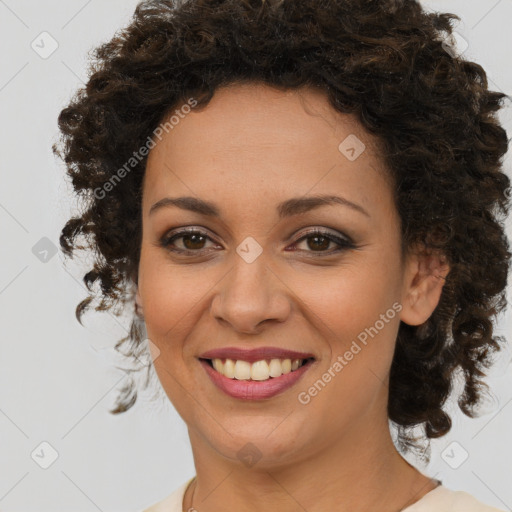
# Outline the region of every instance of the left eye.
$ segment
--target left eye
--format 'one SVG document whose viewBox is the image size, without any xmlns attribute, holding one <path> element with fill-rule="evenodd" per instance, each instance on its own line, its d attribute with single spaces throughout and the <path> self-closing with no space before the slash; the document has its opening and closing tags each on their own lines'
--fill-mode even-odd
<svg viewBox="0 0 512 512">
<path fill-rule="evenodd" d="M 355 247 L 351 240 L 347 237 L 341 237 L 329 232 L 317 229 L 315 229 L 306 233 L 294 242 L 291 247 L 305 241 L 309 250 L 299 249 L 292 249 L 293 251 L 298 250 L 305 252 L 332 254 L 342 250 Z M 208 240 L 220 247 L 216 242 L 209 237 L 206 232 L 196 229 L 182 230 L 173 234 L 164 236 L 161 241 L 161 246 L 175 253 L 199 253 L 205 249 L 205 244 Z M 333 243 L 339 246 L 333 250 L 327 251 L 328 247 Z M 175 242 L 181 239 L 182 248 L 176 247 Z"/>
<path fill-rule="evenodd" d="M 333 233 L 316 228 L 307 232 L 292 245 L 297 245 L 299 242 L 306 241 L 307 247 L 312 250 L 307 250 L 304 252 L 321 253 L 317 256 L 327 256 L 348 249 L 356 248 L 351 239 L 345 236 L 338 236 Z M 335 243 L 338 247 L 330 251 L 325 251 L 331 243 Z"/>
<path fill-rule="evenodd" d="M 317 229 L 315 229 L 308 232 L 296 241 L 294 245 L 298 244 L 299 242 L 306 241 L 307 247 L 312 250 L 305 252 L 317 252 L 331 254 L 338 252 L 342 250 L 355 247 L 351 240 L 347 237 L 341 237 L 329 232 Z M 339 247 L 330 251 L 325 251 L 332 242 Z"/>
</svg>

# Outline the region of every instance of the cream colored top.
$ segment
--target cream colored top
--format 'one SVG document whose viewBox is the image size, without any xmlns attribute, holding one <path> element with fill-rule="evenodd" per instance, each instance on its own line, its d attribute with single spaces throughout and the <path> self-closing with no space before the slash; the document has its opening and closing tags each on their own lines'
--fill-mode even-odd
<svg viewBox="0 0 512 512">
<path fill-rule="evenodd" d="M 440 485 L 426 494 L 417 502 L 402 510 L 401 512 L 503 512 L 505 511 L 483 504 L 470 494 L 464 491 L 454 491 Z M 194 512 L 192 511 L 183 511 L 183 500 L 186 489 L 193 479 L 193 477 L 161 501 L 144 510 L 143 512 Z"/>
</svg>

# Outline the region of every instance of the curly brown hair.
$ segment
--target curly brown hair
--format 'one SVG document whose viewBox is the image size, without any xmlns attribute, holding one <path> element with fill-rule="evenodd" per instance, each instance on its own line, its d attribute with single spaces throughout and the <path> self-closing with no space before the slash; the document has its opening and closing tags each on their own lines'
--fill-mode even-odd
<svg viewBox="0 0 512 512">
<path fill-rule="evenodd" d="M 478 63 L 466 61 L 453 51 L 453 20 L 461 20 L 455 14 L 426 12 L 416 0 L 147 0 L 138 4 L 130 24 L 92 52 L 87 86 L 78 90 L 58 119 L 61 136 L 53 151 L 65 161 L 71 182 L 84 207 L 83 212 L 67 221 L 59 239 L 64 254 L 72 258 L 75 248 L 94 251 L 94 267 L 82 277 L 91 294 L 75 308 L 78 321 L 98 292 L 102 300 L 94 309 L 119 312 L 134 300 L 141 241 L 141 198 L 146 157 L 138 159 L 114 186 L 105 187 L 169 114 L 190 97 L 198 98 L 196 110 L 207 105 L 218 87 L 245 82 L 260 82 L 283 90 L 311 86 L 324 90 L 332 107 L 342 113 L 354 113 L 362 125 L 382 142 L 382 156 L 394 184 L 396 206 L 400 217 L 403 248 L 410 248 L 418 244 L 442 251 L 451 266 L 437 307 L 427 322 L 418 327 L 401 323 L 390 373 L 388 415 L 398 429 L 398 444 L 404 451 L 421 448 L 411 430 L 421 425 L 427 438 L 439 438 L 451 430 L 451 419 L 443 407 L 453 388 L 457 371 L 464 377 L 464 387 L 457 404 L 467 416 L 473 417 L 487 386 L 482 380 L 504 338 L 493 334 L 493 317 L 505 308 L 510 252 L 503 225 L 510 205 L 510 181 L 501 166 L 509 141 L 495 114 L 509 95 L 489 90 L 485 71 Z M 127 343 L 127 356 L 137 358 L 143 342 L 141 320 L 135 307 L 130 332 L 114 346 L 118 350 Z M 132 380 L 119 394 L 113 414 L 128 410 L 136 401 L 137 391 Z"/>
</svg>

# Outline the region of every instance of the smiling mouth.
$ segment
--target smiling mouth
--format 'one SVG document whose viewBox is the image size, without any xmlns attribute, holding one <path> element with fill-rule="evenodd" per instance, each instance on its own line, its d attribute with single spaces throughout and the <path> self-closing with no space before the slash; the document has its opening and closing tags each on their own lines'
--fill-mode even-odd
<svg viewBox="0 0 512 512">
<path fill-rule="evenodd" d="M 213 358 L 215 359 L 201 359 L 217 372 L 227 378 L 235 380 L 258 381 L 265 381 L 277 378 L 290 373 L 294 372 L 303 366 L 310 364 L 314 361 L 313 356 L 305 359 L 281 359 L 277 358 L 269 359 L 264 359 L 250 363 L 252 362 L 242 360 Z"/>
</svg>

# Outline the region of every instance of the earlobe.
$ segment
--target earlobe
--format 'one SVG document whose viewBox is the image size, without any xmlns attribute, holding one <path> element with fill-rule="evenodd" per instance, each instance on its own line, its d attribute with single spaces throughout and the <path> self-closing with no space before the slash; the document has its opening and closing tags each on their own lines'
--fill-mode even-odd
<svg viewBox="0 0 512 512">
<path fill-rule="evenodd" d="M 404 281 L 402 308 L 400 319 L 405 323 L 412 325 L 419 325 L 424 323 L 431 315 L 437 306 L 439 302 L 445 281 L 450 269 L 449 265 L 445 256 L 440 252 L 423 248 L 408 256 Z"/>
<path fill-rule="evenodd" d="M 143 315 L 143 311 L 142 300 L 139 291 L 138 287 L 137 289 L 135 301 L 135 308 L 136 314 L 140 316 L 141 318 Z"/>
</svg>

